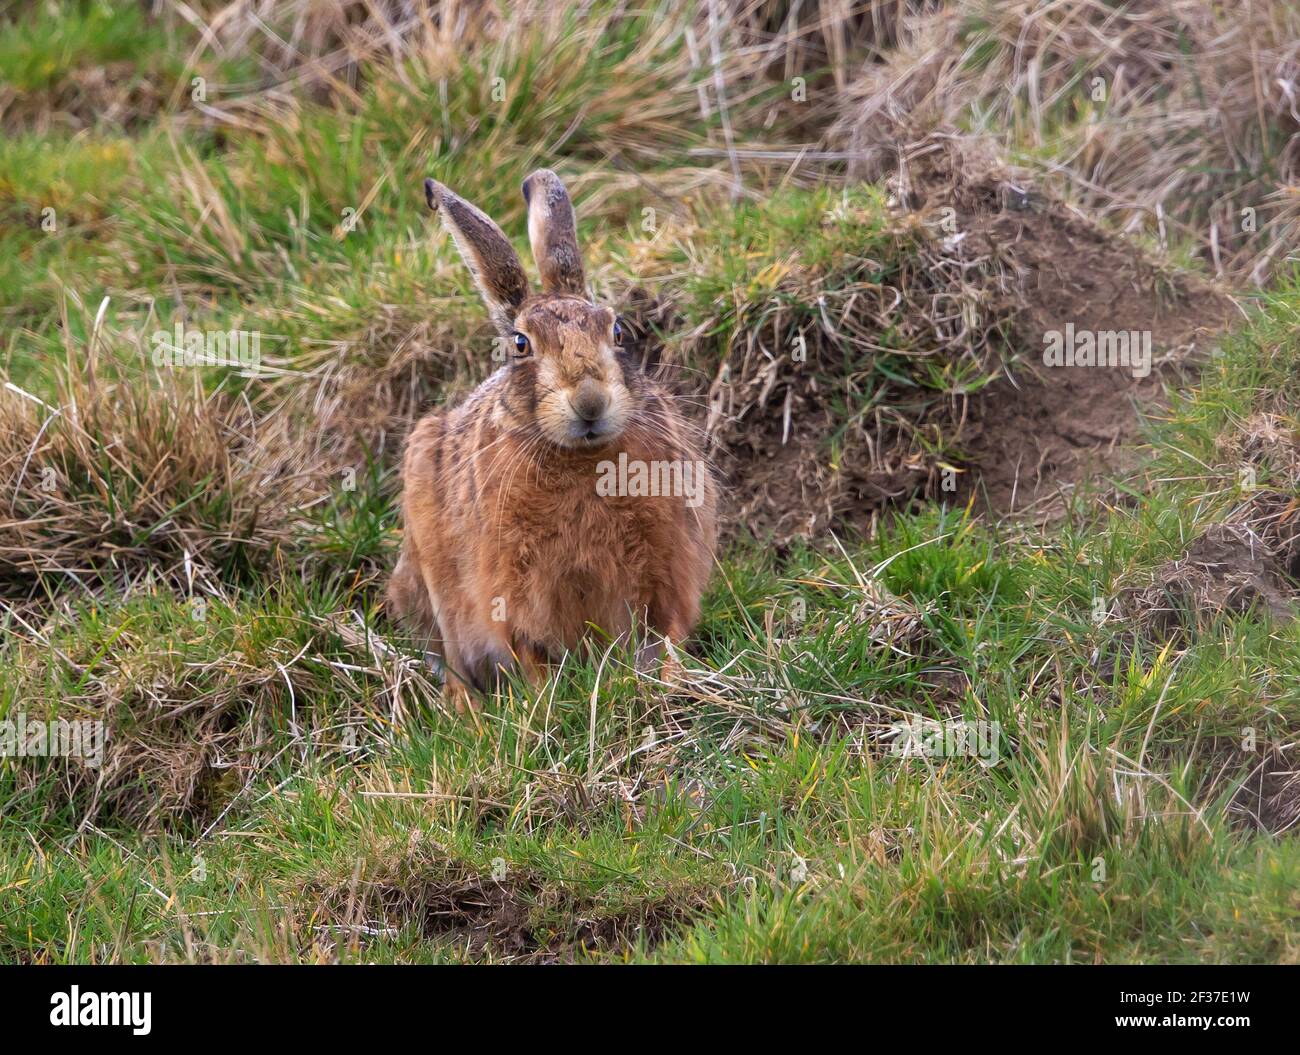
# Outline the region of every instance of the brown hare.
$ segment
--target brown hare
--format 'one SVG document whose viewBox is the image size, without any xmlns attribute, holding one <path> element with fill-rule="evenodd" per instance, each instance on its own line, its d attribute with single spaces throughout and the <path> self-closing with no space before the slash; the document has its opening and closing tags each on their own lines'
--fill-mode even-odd
<svg viewBox="0 0 1300 1055">
<path fill-rule="evenodd" d="M 417 423 L 406 445 L 402 481 L 403 542 L 388 592 L 388 608 L 442 657 L 447 697 L 461 710 L 502 671 L 518 670 L 534 684 L 544 676 L 545 664 L 577 646 L 589 632 L 615 639 L 647 628 L 656 635 L 637 656 L 656 658 L 659 640 L 680 643 L 696 624 L 716 542 L 716 485 L 669 390 L 644 373 L 625 348 L 616 313 L 588 297 L 570 197 L 556 174 L 543 168 L 523 182 L 531 244 L 543 290 L 532 294 L 519 258 L 500 228 L 480 210 L 432 179 L 425 181 L 426 200 L 450 232 L 486 303 L 508 360 L 460 405 L 428 414 Z M 675 664 L 670 647 L 662 660 L 670 673 Z"/>
</svg>

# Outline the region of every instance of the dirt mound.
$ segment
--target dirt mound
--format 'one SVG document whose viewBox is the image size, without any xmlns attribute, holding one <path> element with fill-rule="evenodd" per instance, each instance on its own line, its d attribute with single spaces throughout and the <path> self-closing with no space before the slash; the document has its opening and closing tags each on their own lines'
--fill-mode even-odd
<svg viewBox="0 0 1300 1055">
<path fill-rule="evenodd" d="M 1165 386 L 1183 381 L 1234 315 L 1230 298 L 1192 276 L 1175 274 L 1030 183 L 1025 173 L 1002 164 L 980 144 L 933 135 L 905 151 L 890 186 L 893 216 L 890 240 L 872 251 L 839 251 L 832 269 L 789 267 L 768 297 L 732 298 L 667 354 L 690 367 L 679 386 L 698 411 L 732 501 L 724 516 L 730 529 L 781 542 L 848 528 L 869 532 L 882 512 L 921 501 L 975 498 L 992 513 L 1050 518 L 1062 512 L 1065 497 L 1092 473 L 1121 468 L 1127 447 L 1141 438 L 1140 409 L 1159 406 Z M 1057 336 L 1109 349 L 1122 340 L 1123 353 L 1107 366 L 1047 365 L 1044 352 Z M 653 315 L 644 330 L 670 333 L 681 324 L 669 303 L 638 295 L 626 299 L 629 316 Z M 797 346 L 807 357 L 801 364 L 789 352 Z"/>
<path fill-rule="evenodd" d="M 1228 299 L 1185 278 L 1170 280 L 1122 243 L 1057 210 L 991 217 L 982 236 L 1010 251 L 1023 271 L 1028 308 L 1017 324 L 1023 356 L 1008 375 L 986 389 L 963 443 L 974 471 L 968 479 L 995 513 L 1032 512 L 1049 516 L 1060 509 L 1062 495 L 1094 470 L 1114 468 L 1122 462 L 1124 446 L 1140 439 L 1140 412 L 1161 406 L 1164 385 L 1178 383 L 1232 316 Z M 1046 333 L 1068 334 L 1073 333 L 1150 335 L 1151 371 L 1144 376 L 1122 366 L 1046 367 L 1041 360 Z"/>
<path fill-rule="evenodd" d="M 1012 322 L 1013 351 L 1001 376 L 980 392 L 958 437 L 965 464 L 959 497 L 975 493 L 992 513 L 1049 517 L 1061 511 L 1063 496 L 1094 469 L 1117 466 L 1124 446 L 1140 438 L 1138 407 L 1158 405 L 1164 385 L 1174 381 L 1228 322 L 1234 310 L 1228 297 L 1192 277 L 1168 273 L 1123 239 L 1106 231 L 1030 185 L 1025 175 L 942 140 L 920 145 L 895 183 L 899 199 L 925 215 L 942 215 L 951 243 L 963 245 L 969 258 L 990 262 L 1009 277 L 1021 300 Z M 1124 348 L 1122 355 L 1108 354 L 1114 365 L 1048 365 L 1047 352 L 1058 340 L 1060 345 Z M 1149 369 L 1140 351 L 1149 346 Z"/>
</svg>

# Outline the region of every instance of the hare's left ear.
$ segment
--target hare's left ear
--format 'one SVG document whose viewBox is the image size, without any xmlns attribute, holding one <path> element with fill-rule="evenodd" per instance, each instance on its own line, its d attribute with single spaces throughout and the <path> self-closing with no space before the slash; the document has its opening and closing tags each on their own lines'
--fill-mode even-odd
<svg viewBox="0 0 1300 1055">
<path fill-rule="evenodd" d="M 568 193 L 558 176 L 550 169 L 539 169 L 530 174 L 523 183 L 523 192 L 528 208 L 528 226 L 531 249 L 540 273 L 543 291 L 547 293 L 565 293 L 586 297 L 585 277 L 576 235 L 576 218 Z"/>
</svg>

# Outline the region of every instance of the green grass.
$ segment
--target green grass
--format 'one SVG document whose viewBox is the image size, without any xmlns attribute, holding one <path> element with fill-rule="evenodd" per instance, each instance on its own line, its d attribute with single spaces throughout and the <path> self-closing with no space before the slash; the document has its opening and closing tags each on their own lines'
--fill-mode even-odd
<svg viewBox="0 0 1300 1055">
<path fill-rule="evenodd" d="M 179 74 L 182 64 L 179 58 L 170 58 L 172 41 L 161 27 L 146 18 L 141 7 L 116 5 L 98 0 L 49 4 L 42 17 L 26 16 L 7 28 L 0 40 L 0 81 L 26 92 L 52 88 L 77 71 L 115 63 L 134 64 L 141 55 L 151 69 Z"/>
<path fill-rule="evenodd" d="M 54 683 L 20 685 L 8 698 L 74 700 L 101 676 L 159 681 L 144 661 L 167 659 L 174 694 L 211 699 L 239 675 L 210 669 L 234 653 L 250 673 L 287 669 L 227 704 L 260 728 L 256 777 L 213 832 L 196 825 L 145 838 L 106 819 L 101 834 L 73 831 L 74 811 L 32 812 L 60 797 L 10 799 L 17 767 L 7 770 L 0 884 L 22 891 L 21 905 L 0 923 L 5 959 L 290 959 L 443 960 L 466 952 L 420 914 L 468 875 L 485 876 L 504 861 L 504 889 L 520 888 L 538 946 L 571 947 L 576 912 L 604 919 L 671 904 L 692 919 L 655 947 L 613 953 L 660 960 L 1117 962 L 1294 959 L 1300 855 L 1293 840 L 1240 831 L 1222 813 L 1242 764 L 1222 748 L 1250 724 L 1265 746 L 1294 728 L 1300 632 L 1248 616 L 1228 619 L 1175 654 L 1117 621 L 1093 624 L 1090 599 L 1135 579 L 1176 551 L 1195 483 L 1154 484 L 1130 510 L 1088 510 L 1050 539 L 1002 541 L 958 510 L 907 517 L 849 558 L 799 550 L 780 560 L 743 545 L 723 563 L 710 596 L 693 667 L 725 671 L 716 702 L 671 700 L 612 662 L 574 660 L 549 690 L 490 703 L 476 724 L 421 709 L 396 728 L 385 721 L 379 680 L 330 667 L 361 658 L 313 625 L 351 607 L 346 596 L 298 591 L 210 607 L 198 629 L 184 604 L 157 598 L 80 610 L 52 643 L 61 661 L 33 666 Z M 1259 387 L 1295 386 L 1295 343 L 1267 349 L 1300 296 L 1295 288 L 1274 298 L 1274 313 L 1231 343 L 1221 369 L 1161 432 L 1150 479 L 1175 475 L 1211 446 L 1224 414 L 1244 414 Z M 879 735 L 901 713 L 993 719 L 1003 726 L 1002 761 L 896 759 Z M 869 641 L 858 574 L 888 560 L 883 582 L 920 615 L 921 639 L 904 656 Z M 373 883 L 408 908 L 391 919 L 367 899 Z M 359 737 L 346 739 L 329 723 L 359 711 Z M 300 732 L 289 732 L 288 682 L 298 688 Z M 373 940 L 354 930 L 379 918 L 396 932 Z M 637 754 L 652 726 L 667 742 Z M 343 928 L 338 948 L 320 939 L 329 925 Z M 126 623 L 139 635 L 129 646 L 113 635 Z M 37 853 L 26 831 L 59 848 Z M 959 671 L 961 691 L 936 675 Z"/>
<path fill-rule="evenodd" d="M 571 177 L 598 287 L 620 293 L 639 280 L 673 301 L 681 328 L 716 354 L 755 333 L 817 326 L 818 298 L 902 283 L 924 245 L 888 227 L 882 186 L 784 188 L 736 205 L 709 189 L 683 199 L 681 222 L 651 233 L 638 226 L 658 182 L 716 181 L 692 148 L 718 142 L 718 113 L 700 114 L 688 46 L 662 5 L 631 15 L 601 5 L 590 23 L 515 32 L 441 57 L 409 56 L 400 72 L 369 65 L 358 99 L 301 101 L 263 126 L 211 133 L 155 115 L 128 130 L 20 133 L 0 143 L 0 218 L 0 302 L 7 328 L 0 375 L 35 395 L 102 414 L 97 445 L 66 444 L 62 471 L 87 537 L 85 562 L 35 573 L 0 568 L 0 717 L 105 717 L 112 761 L 97 773 L 69 760 L 0 759 L 0 962 L 445 962 L 561 958 L 671 962 L 1293 962 L 1300 957 L 1300 851 L 1294 837 L 1249 828 L 1229 806 L 1254 765 L 1300 724 L 1300 625 L 1252 613 L 1214 618 L 1174 642 L 1151 635 L 1125 600 L 1241 500 L 1239 439 L 1261 411 L 1292 427 L 1300 388 L 1300 274 L 1279 281 L 1152 432 L 1146 461 L 1126 479 L 1119 504 L 1082 492 L 1050 531 L 994 526 L 960 506 L 898 513 L 874 535 L 779 548 L 741 537 L 722 554 L 678 689 L 636 674 L 620 650 L 573 655 L 539 691 L 512 684 L 471 719 L 446 714 L 430 676 L 376 615 L 380 588 L 395 551 L 395 441 L 388 416 L 365 416 L 396 392 L 421 404 L 450 398 L 485 370 L 485 321 L 445 240 L 427 230 L 418 179 L 430 172 L 488 208 L 523 248 L 521 175 L 543 162 Z M 159 52 L 179 29 L 108 32 L 91 5 L 58 19 L 0 27 L 0 78 L 48 89 L 54 70 L 122 60 L 170 71 Z M 931 354 L 920 329 L 872 332 L 899 355 L 869 361 L 882 374 L 823 397 L 842 427 L 891 384 L 933 401 L 980 386 L 988 363 Z M 147 366 L 148 334 L 181 320 L 197 328 L 242 326 L 273 335 L 276 372 L 251 380 L 212 370 L 165 380 Z M 997 722 L 999 761 L 892 754 L 891 725 L 914 718 Z M 333 436 L 314 469 L 257 452 L 289 420 L 299 443 Z M 101 297 L 109 296 L 92 382 L 85 353 Z M 771 86 L 759 85 L 750 134 L 761 139 Z M 828 378 L 864 368 L 849 354 L 817 365 Z M 1285 484 L 1288 467 L 1263 457 L 1259 485 Z M 362 386 L 331 413 L 335 372 Z M 54 233 L 38 227 L 47 203 L 61 219 Z M 346 207 L 362 211 L 355 230 L 338 228 Z M 107 408 L 94 392 L 124 385 Z"/>
</svg>

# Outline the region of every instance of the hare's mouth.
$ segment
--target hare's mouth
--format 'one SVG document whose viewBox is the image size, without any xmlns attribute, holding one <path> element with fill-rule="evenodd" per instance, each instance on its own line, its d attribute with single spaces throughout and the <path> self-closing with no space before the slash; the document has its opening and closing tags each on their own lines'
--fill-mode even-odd
<svg viewBox="0 0 1300 1055">
<path fill-rule="evenodd" d="M 615 438 L 620 430 L 601 423 L 567 422 L 563 423 L 543 423 L 541 429 L 542 435 L 554 446 L 563 450 L 584 451 L 593 450 L 605 445 Z"/>
<path fill-rule="evenodd" d="M 616 438 L 620 430 L 606 421 L 586 422 L 576 422 L 570 426 L 568 437 L 569 445 L 580 448 L 589 448 L 601 446 Z"/>
<path fill-rule="evenodd" d="M 553 426 L 545 430 L 552 442 L 561 448 L 574 451 L 590 451 L 599 449 L 616 440 L 623 430 L 621 423 L 605 418 L 595 421 L 569 421 L 557 428 Z"/>
</svg>

